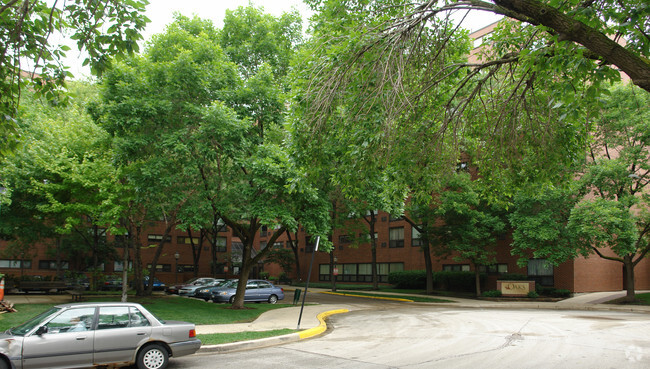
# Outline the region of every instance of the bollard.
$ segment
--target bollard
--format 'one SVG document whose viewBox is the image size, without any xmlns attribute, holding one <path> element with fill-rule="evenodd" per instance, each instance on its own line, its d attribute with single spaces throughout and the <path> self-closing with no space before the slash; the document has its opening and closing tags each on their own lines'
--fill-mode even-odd
<svg viewBox="0 0 650 369">
<path fill-rule="evenodd" d="M 301 291 L 300 289 L 296 289 L 294 293 L 294 297 L 293 302 L 294 305 L 297 305 L 300 299 Z"/>
</svg>

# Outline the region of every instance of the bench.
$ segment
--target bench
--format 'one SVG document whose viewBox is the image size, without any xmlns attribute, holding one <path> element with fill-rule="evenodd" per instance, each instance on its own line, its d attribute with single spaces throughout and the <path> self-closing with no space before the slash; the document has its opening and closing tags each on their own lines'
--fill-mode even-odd
<svg viewBox="0 0 650 369">
<path fill-rule="evenodd" d="M 83 295 L 82 291 L 74 290 L 67 290 L 67 293 L 70 294 L 73 302 L 79 302 L 83 300 Z"/>
</svg>

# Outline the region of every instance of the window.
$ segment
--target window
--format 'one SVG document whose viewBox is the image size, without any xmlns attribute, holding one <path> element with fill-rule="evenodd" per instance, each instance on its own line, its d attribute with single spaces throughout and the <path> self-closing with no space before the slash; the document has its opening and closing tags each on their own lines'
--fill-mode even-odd
<svg viewBox="0 0 650 369">
<path fill-rule="evenodd" d="M 320 264 L 319 267 L 319 280 L 322 281 L 329 281 L 330 279 L 330 264 Z"/>
<path fill-rule="evenodd" d="M 335 276 L 337 281 L 352 282 L 363 282 L 368 283 L 372 282 L 372 263 L 354 263 L 350 264 L 338 264 L 339 275 Z M 377 271 L 379 282 L 388 282 L 388 277 L 389 273 L 404 270 L 404 264 L 400 262 L 394 263 L 377 263 Z M 330 264 L 319 264 L 319 280 L 324 281 L 330 281 Z"/>
<path fill-rule="evenodd" d="M 163 235 L 159 234 L 148 234 L 148 241 L 154 243 L 160 243 L 163 239 Z M 165 242 L 171 242 L 171 236 L 168 235 L 165 240 Z"/>
<path fill-rule="evenodd" d="M 194 272 L 195 268 L 194 265 L 190 264 L 179 264 L 178 267 L 178 272 Z"/>
<path fill-rule="evenodd" d="M 412 227 L 411 230 L 412 230 L 411 235 L 411 245 L 415 247 L 418 246 L 423 246 L 423 242 L 421 238 L 421 233 L 414 227 Z"/>
<path fill-rule="evenodd" d="M 478 266 L 479 271 L 483 273 L 496 274 L 501 274 L 508 273 L 508 265 L 504 263 L 500 263 L 502 264 L 497 264 L 487 265 L 489 266 L 482 265 Z"/>
<path fill-rule="evenodd" d="M 391 221 L 391 222 L 403 220 L 403 219 L 402 215 L 392 215 L 392 213 L 389 217 L 389 221 Z"/>
<path fill-rule="evenodd" d="M 528 272 L 528 276 L 538 284 L 544 286 L 553 286 L 554 284 L 553 266 L 545 259 L 529 259 L 527 268 Z"/>
<path fill-rule="evenodd" d="M 268 244 L 266 241 L 261 241 L 260 244 L 260 250 L 262 250 L 266 248 Z"/>
<path fill-rule="evenodd" d="M 191 244 L 197 245 L 201 245 L 201 241 L 199 237 L 194 237 L 178 236 L 177 238 L 177 242 L 178 244 L 182 244 L 193 245 Z"/>
<path fill-rule="evenodd" d="M 394 228 L 390 228 L 389 233 L 389 247 L 392 248 L 403 248 L 404 246 L 404 227 L 398 227 Z"/>
<path fill-rule="evenodd" d="M 40 269 L 49 270 L 56 270 L 57 268 L 57 262 L 54 260 L 41 260 L 40 259 L 38 268 Z M 61 270 L 68 270 L 69 268 L 69 263 L 66 261 L 61 261 L 60 266 Z"/>
<path fill-rule="evenodd" d="M 265 237 L 271 232 L 268 232 L 268 228 L 267 226 L 262 226 L 261 228 L 260 235 L 261 237 Z"/>
<path fill-rule="evenodd" d="M 225 252 L 227 251 L 226 246 L 226 237 L 216 237 L 216 251 L 219 252 Z"/>
<path fill-rule="evenodd" d="M 284 242 L 276 242 L 273 244 L 273 248 L 275 249 L 279 249 L 284 248 Z"/>
<path fill-rule="evenodd" d="M 31 268 L 32 263 L 31 260 L 11 260 L 3 259 L 5 260 L 0 260 L 0 268 L 20 269 L 22 263 L 22 268 L 28 269 L 32 269 Z"/>
<path fill-rule="evenodd" d="M 170 272 L 172 271 L 171 264 L 157 264 L 156 267 L 156 271 L 161 272 Z M 149 269 L 151 268 L 151 264 L 147 264 L 147 269 Z"/>
<path fill-rule="evenodd" d="M 349 235 L 339 235 L 339 244 L 349 244 L 351 242 L 350 237 Z"/>
<path fill-rule="evenodd" d="M 114 269 L 112 269 L 116 272 L 120 272 L 124 270 L 123 267 L 123 262 L 121 261 L 114 261 Z M 131 270 L 133 268 L 133 264 L 131 260 L 130 262 L 129 260 L 128 265 L 129 270 Z"/>
<path fill-rule="evenodd" d="M 121 306 L 117 306 L 113 307 L 101 307 L 100 310 L 97 330 L 110 329 L 115 329 L 133 327 L 149 326 L 150 322 L 146 318 L 140 311 L 133 307 Z"/>
<path fill-rule="evenodd" d="M 92 330 L 92 326 L 95 313 L 95 307 L 90 308 L 77 308 L 64 311 L 47 323 L 48 334 L 54 334 L 70 332 L 78 332 Z"/>
<path fill-rule="evenodd" d="M 443 271 L 448 271 L 459 272 L 464 271 L 462 272 L 470 271 L 470 265 L 468 264 L 447 264 L 443 265 Z"/>
</svg>

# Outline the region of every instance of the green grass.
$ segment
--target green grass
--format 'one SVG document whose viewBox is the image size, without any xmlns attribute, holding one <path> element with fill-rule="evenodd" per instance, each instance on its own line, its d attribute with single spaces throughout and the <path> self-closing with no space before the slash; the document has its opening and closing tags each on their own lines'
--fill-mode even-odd
<svg viewBox="0 0 650 369">
<path fill-rule="evenodd" d="M 238 310 L 230 309 L 231 304 L 222 304 L 208 303 L 201 300 L 183 298 L 176 296 L 159 296 L 141 297 L 131 296 L 128 301 L 139 303 L 158 317 L 164 320 L 176 320 L 192 322 L 197 325 L 212 324 L 225 324 L 247 322 L 253 321 L 264 312 L 275 309 L 293 306 L 289 304 L 245 304 L 246 309 Z M 15 308 L 19 311 L 12 313 L 0 314 L 0 332 L 20 324 L 53 306 L 55 304 L 16 304 Z M 119 301 L 121 296 L 89 296 L 85 301 Z"/>
<path fill-rule="evenodd" d="M 252 340 L 289 334 L 296 332 L 296 330 L 288 329 L 281 329 L 278 330 L 250 332 L 228 333 L 207 334 L 197 335 L 197 337 L 201 340 L 203 345 L 212 345 L 235 342 Z"/>
<path fill-rule="evenodd" d="M 382 298 L 389 298 L 406 299 L 411 300 L 415 302 L 435 302 L 450 303 L 454 301 L 435 298 L 431 297 L 418 296 L 408 295 L 410 296 L 399 295 L 381 294 L 377 294 L 361 292 L 355 292 L 357 291 L 352 292 L 348 291 L 344 292 L 338 291 L 340 293 L 344 293 L 347 295 L 362 296 Z"/>
<path fill-rule="evenodd" d="M 643 293 L 641 294 L 636 294 L 636 297 L 639 301 L 640 299 L 641 304 L 646 305 L 650 305 L 650 293 Z"/>
</svg>

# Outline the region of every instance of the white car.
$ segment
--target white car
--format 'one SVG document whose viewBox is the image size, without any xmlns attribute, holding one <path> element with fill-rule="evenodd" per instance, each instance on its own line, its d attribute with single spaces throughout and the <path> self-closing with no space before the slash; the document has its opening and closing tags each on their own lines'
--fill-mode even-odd
<svg viewBox="0 0 650 369">
<path fill-rule="evenodd" d="M 76 303 L 56 306 L 21 325 L 8 330 L 0 335 L 0 369 L 14 368 L 23 369 L 47 369 L 84 368 L 96 366 L 123 366 L 137 364 L 139 369 L 163 369 L 167 367 L 169 357 L 176 357 L 195 353 L 201 347 L 201 341 L 196 338 L 195 325 L 191 323 L 171 321 L 167 322 L 158 319 L 139 304 L 131 303 Z"/>
<path fill-rule="evenodd" d="M 195 297 L 195 295 L 198 290 L 203 288 L 216 286 L 225 280 L 223 279 L 214 279 L 214 280 L 207 283 L 196 285 L 190 285 L 183 287 L 179 290 L 179 296 Z"/>
</svg>

